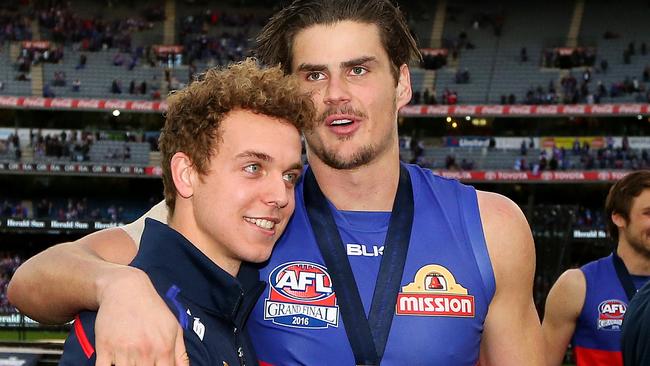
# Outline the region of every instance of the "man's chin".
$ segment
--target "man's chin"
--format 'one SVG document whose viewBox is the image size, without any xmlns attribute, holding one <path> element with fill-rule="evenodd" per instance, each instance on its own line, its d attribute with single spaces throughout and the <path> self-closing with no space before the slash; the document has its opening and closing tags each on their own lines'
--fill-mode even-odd
<svg viewBox="0 0 650 366">
<path fill-rule="evenodd" d="M 364 149 L 360 149 L 354 152 L 348 152 L 318 151 L 314 153 L 323 163 L 336 170 L 349 170 L 358 168 L 371 162 L 375 155 L 374 151 L 371 146 Z"/>
</svg>

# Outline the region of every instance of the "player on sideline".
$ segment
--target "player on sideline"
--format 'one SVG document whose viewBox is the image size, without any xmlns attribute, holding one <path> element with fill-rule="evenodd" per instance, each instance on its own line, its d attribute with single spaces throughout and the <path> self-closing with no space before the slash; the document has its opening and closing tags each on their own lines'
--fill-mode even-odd
<svg viewBox="0 0 650 366">
<path fill-rule="evenodd" d="M 615 366 L 622 365 L 621 348 L 621 327 L 627 306 L 634 295 L 650 278 L 650 239 L 647 234 L 650 229 L 650 170 L 631 172 L 612 186 L 606 199 L 605 210 L 609 235 L 617 242 L 617 247 L 611 255 L 586 264 L 578 269 L 569 269 L 560 276 L 548 294 L 542 326 L 546 346 L 547 364 L 555 366 L 561 365 L 569 343 L 572 344 L 577 366 Z"/>
<path fill-rule="evenodd" d="M 388 0 L 297 0 L 276 14 L 258 36 L 257 55 L 264 64 L 282 64 L 286 71 L 297 75 L 304 90 L 310 92 L 318 113 L 314 130 L 305 134 L 310 166 L 296 190 L 297 211 L 260 275 L 272 283 L 254 309 L 248 326 L 260 360 L 269 364 L 419 364 L 464 365 L 540 365 L 543 361 L 541 327 L 531 298 L 535 258 L 532 236 L 523 214 L 514 203 L 500 195 L 478 191 L 415 166 L 400 164 L 396 114 L 411 98 L 409 63 L 421 57 L 401 12 Z M 63 320 L 83 308 L 97 309 L 107 320 L 96 328 L 106 345 L 107 352 L 128 355 L 129 362 L 139 363 L 142 348 L 152 352 L 164 363 L 171 364 L 176 334 L 167 313 L 150 311 L 160 307 L 147 288 L 147 281 L 111 262 L 128 263 L 137 242 L 119 228 L 54 248 L 25 264 L 14 277 L 10 297 L 22 310 L 40 320 Z M 128 319 L 148 324 L 121 329 L 109 321 L 120 314 L 115 298 L 130 303 Z M 55 310 L 38 304 L 45 298 L 57 303 Z"/>
</svg>

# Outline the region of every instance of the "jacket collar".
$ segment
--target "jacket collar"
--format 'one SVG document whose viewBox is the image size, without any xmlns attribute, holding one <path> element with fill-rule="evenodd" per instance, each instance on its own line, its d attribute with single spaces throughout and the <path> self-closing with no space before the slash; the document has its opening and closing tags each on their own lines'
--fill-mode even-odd
<svg viewBox="0 0 650 366">
<path fill-rule="evenodd" d="M 131 265 L 141 269 L 153 277 L 160 275 L 165 277 L 181 290 L 181 295 L 207 310 L 215 312 L 218 316 L 232 320 L 238 323 L 243 322 L 263 289 L 265 282 L 260 282 L 251 267 L 243 266 L 237 279 L 232 276 L 214 263 L 181 234 L 168 226 L 149 218 L 145 222 L 145 228 L 142 236 L 139 250 Z"/>
</svg>

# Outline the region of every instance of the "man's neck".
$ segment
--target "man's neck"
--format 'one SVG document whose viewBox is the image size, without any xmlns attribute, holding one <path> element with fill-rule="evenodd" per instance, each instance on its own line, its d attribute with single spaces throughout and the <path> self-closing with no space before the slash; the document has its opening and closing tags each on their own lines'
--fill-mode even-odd
<svg viewBox="0 0 650 366">
<path fill-rule="evenodd" d="M 216 265 L 236 278 L 242 261 L 235 260 L 223 254 L 221 248 L 215 243 L 213 243 L 205 237 L 198 228 L 195 221 L 193 211 L 187 207 L 179 208 L 178 196 L 177 198 L 176 207 L 174 214 L 170 216 L 168 224 L 171 228 L 177 231 Z"/>
<path fill-rule="evenodd" d="M 636 252 L 630 245 L 626 243 L 621 240 L 619 240 L 617 251 L 618 256 L 622 259 L 628 271 L 631 275 L 644 276 L 650 276 L 650 259 Z"/>
<path fill-rule="evenodd" d="M 329 167 L 314 156 L 310 156 L 310 166 L 323 193 L 338 210 L 359 211 L 391 211 L 398 185 L 400 171 L 399 156 L 391 151 L 369 163 L 358 168 L 346 170 L 340 170 Z"/>
</svg>

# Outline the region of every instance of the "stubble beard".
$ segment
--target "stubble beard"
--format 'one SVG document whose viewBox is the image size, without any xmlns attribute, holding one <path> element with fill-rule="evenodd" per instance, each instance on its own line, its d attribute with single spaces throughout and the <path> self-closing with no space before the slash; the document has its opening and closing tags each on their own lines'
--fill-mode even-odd
<svg viewBox="0 0 650 366">
<path fill-rule="evenodd" d="M 358 168 L 371 162 L 377 155 L 375 146 L 371 145 L 363 146 L 350 157 L 346 159 L 332 149 L 327 150 L 322 142 L 321 143 L 310 146 L 311 150 L 315 155 L 320 160 L 325 164 L 330 167 L 337 170 L 350 170 Z M 345 140 L 350 140 L 346 136 Z"/>
<path fill-rule="evenodd" d="M 312 130 L 313 138 L 311 144 L 308 137 L 305 133 L 309 150 L 320 160 L 325 164 L 330 167 L 337 170 L 350 170 L 358 168 L 368 164 L 374 160 L 380 153 L 389 149 L 391 142 L 391 138 L 390 133 L 386 136 L 377 144 L 368 144 L 361 147 L 347 159 L 338 154 L 336 150 L 332 148 L 328 149 L 322 139 Z M 320 123 L 324 123 L 325 119 L 331 114 L 336 113 L 348 113 L 365 118 L 367 118 L 366 114 L 346 105 L 344 108 L 338 110 L 334 108 L 328 108 L 319 118 Z M 342 136 L 337 139 L 343 142 L 351 140 L 354 136 Z M 397 107 L 395 101 L 392 108 L 396 111 Z"/>
<path fill-rule="evenodd" d="M 646 244 L 645 246 L 642 238 L 631 235 L 628 235 L 631 233 L 626 233 L 626 239 L 633 251 L 643 257 L 646 261 L 650 261 L 650 248 Z"/>
</svg>

